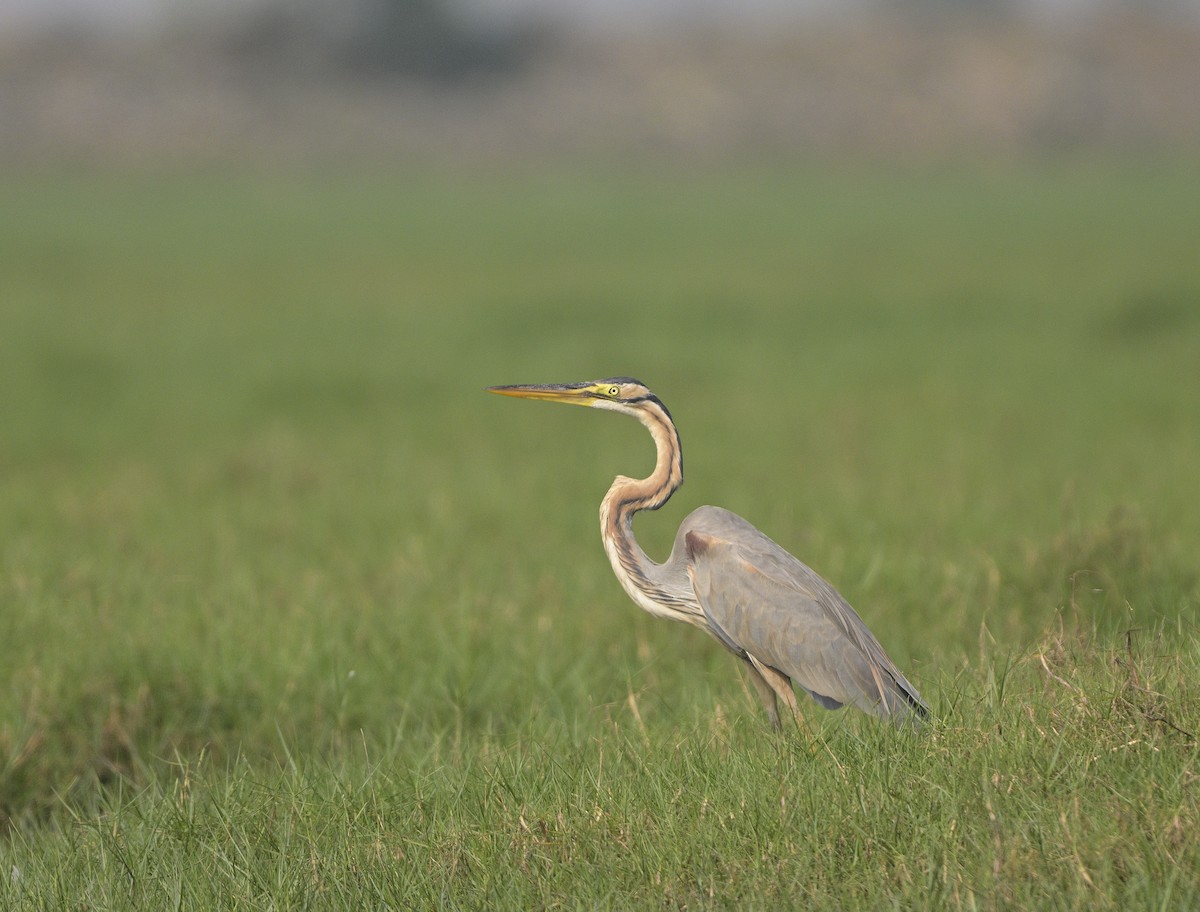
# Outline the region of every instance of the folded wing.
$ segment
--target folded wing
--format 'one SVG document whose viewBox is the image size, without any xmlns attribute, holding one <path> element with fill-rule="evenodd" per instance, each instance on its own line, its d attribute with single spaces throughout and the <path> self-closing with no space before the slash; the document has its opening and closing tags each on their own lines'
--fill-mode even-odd
<svg viewBox="0 0 1200 912">
<path fill-rule="evenodd" d="M 916 690 L 898 670 L 856 612 L 824 579 L 734 513 L 710 507 L 694 512 L 684 533 L 689 562 L 688 571 L 698 600 L 716 636 L 729 647 L 783 673 L 828 709 L 848 704 L 900 723 L 913 714 L 924 717 L 929 713 Z"/>
</svg>

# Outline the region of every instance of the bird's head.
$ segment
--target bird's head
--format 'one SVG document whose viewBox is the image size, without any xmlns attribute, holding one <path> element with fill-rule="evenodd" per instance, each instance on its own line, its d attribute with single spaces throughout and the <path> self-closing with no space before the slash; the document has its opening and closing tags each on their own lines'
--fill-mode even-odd
<svg viewBox="0 0 1200 912">
<path fill-rule="evenodd" d="M 494 386 L 486 391 L 513 397 L 545 400 L 585 406 L 620 412 L 634 417 L 649 430 L 656 444 L 657 462 L 655 474 L 640 482 L 618 475 L 605 500 L 606 506 L 613 497 L 628 495 L 627 503 L 637 503 L 632 509 L 658 509 L 683 482 L 682 456 L 678 434 L 670 414 L 663 403 L 640 381 L 627 377 L 614 377 L 600 380 L 565 384 L 541 384 Z"/>
<path fill-rule="evenodd" d="M 660 400 L 640 381 L 627 377 L 616 377 L 599 380 L 565 384 L 538 384 L 495 386 L 487 388 L 489 392 L 521 398 L 536 399 L 593 407 L 622 412 L 639 418 L 651 402 L 666 411 Z"/>
</svg>

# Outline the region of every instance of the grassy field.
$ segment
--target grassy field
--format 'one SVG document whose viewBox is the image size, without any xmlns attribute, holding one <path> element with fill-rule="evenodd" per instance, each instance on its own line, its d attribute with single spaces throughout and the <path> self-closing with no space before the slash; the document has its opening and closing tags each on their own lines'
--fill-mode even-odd
<svg viewBox="0 0 1200 912">
<path fill-rule="evenodd" d="M 671 174 L 0 176 L 0 905 L 7 909 L 901 908 L 1182 909 L 1200 906 L 1200 256 L 1200 185 L 1191 166 L 1097 162 L 923 172 L 749 170 Z M 688 481 L 668 507 L 636 524 L 649 553 L 664 557 L 679 519 L 704 502 L 740 512 L 839 586 L 933 707 L 938 722 L 919 735 L 811 707 L 804 732 L 772 735 L 734 660 L 698 631 L 645 617 L 618 589 L 600 547 L 595 510 L 613 475 L 648 472 L 653 450 L 643 430 L 623 417 L 487 397 L 487 384 L 586 379 L 637 375 L 663 396 L 681 427 Z"/>
</svg>

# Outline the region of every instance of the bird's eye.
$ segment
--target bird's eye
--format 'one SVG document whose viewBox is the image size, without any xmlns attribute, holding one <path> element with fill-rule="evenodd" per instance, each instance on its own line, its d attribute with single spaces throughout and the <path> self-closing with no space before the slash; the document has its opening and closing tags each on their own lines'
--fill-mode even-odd
<svg viewBox="0 0 1200 912">
<path fill-rule="evenodd" d="M 617 386 L 612 386 L 608 388 L 607 393 L 610 397 L 614 397 L 618 396 L 620 392 L 620 388 Z"/>
</svg>

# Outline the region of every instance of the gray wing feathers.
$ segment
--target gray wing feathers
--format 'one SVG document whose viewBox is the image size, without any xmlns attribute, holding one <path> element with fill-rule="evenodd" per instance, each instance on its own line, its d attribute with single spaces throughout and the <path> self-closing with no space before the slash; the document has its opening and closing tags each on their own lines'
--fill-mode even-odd
<svg viewBox="0 0 1200 912">
<path fill-rule="evenodd" d="M 735 514 L 716 508 L 701 508 L 685 522 L 691 575 L 696 596 L 718 638 L 736 652 L 744 652 L 787 675 L 827 709 L 849 703 L 878 716 L 903 718 L 913 711 L 926 712 L 915 689 L 896 668 L 859 616 L 824 579 Z"/>
</svg>

